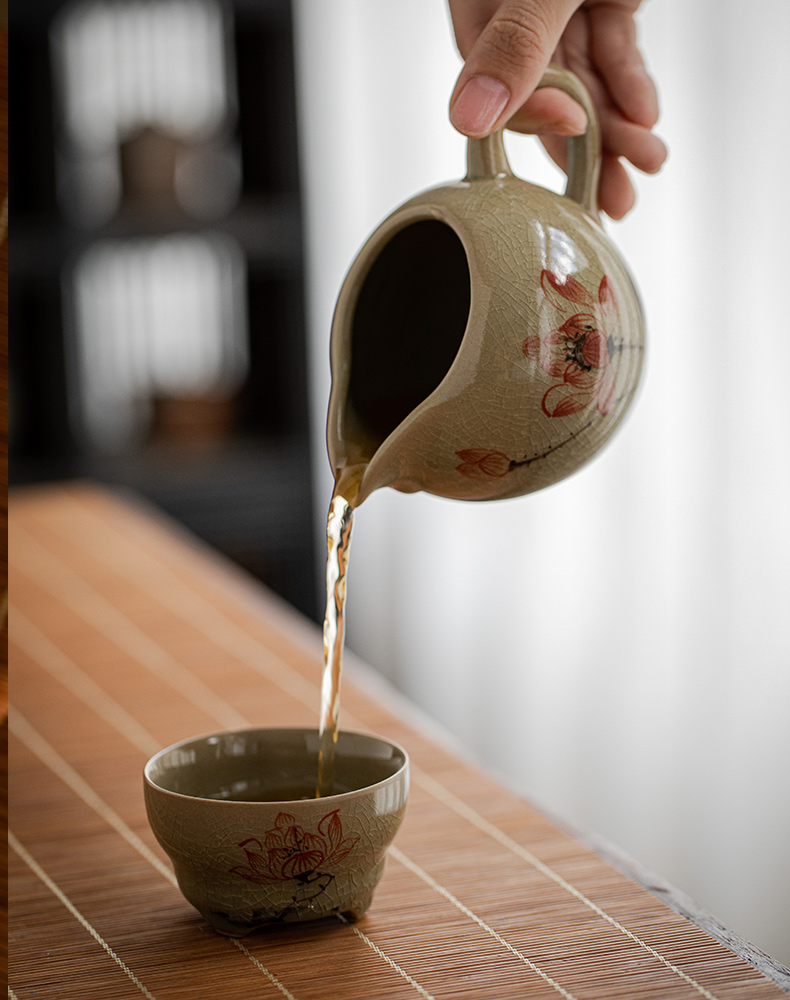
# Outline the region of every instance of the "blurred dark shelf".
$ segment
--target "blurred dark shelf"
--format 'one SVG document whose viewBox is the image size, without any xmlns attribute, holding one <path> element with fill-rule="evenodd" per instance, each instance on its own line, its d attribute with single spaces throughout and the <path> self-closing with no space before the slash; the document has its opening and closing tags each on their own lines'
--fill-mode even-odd
<svg viewBox="0 0 790 1000">
<path fill-rule="evenodd" d="M 40 281 L 58 279 L 63 267 L 98 240 L 109 239 L 136 239 L 186 233 L 221 233 L 235 238 L 243 250 L 250 266 L 278 271 L 299 270 L 302 265 L 301 218 L 299 202 L 294 196 L 268 199 L 247 199 L 226 216 L 215 220 L 200 220 L 178 213 L 161 213 L 153 218 L 125 211 L 106 224 L 90 229 L 69 225 L 62 217 L 40 214 L 15 221 L 10 273 L 13 280 Z"/>
<path fill-rule="evenodd" d="M 252 573 L 309 616 L 318 621 L 313 558 L 311 474 L 306 442 L 235 441 L 209 451 L 163 445 L 150 447 L 136 456 L 103 462 L 93 475 L 110 484 L 133 488 L 183 524 L 197 536 Z"/>
<path fill-rule="evenodd" d="M 58 203 L 58 165 L 62 159 L 49 33 L 54 18 L 70 0 L 39 0 L 12 5 L 10 21 L 17 52 L 11 71 L 16 96 L 11 116 L 10 166 L 13 243 L 9 313 L 15 339 L 11 361 L 11 484 L 85 477 L 139 491 L 210 544 L 246 568 L 310 616 L 317 617 L 304 292 L 304 264 L 291 0 L 220 0 L 230 14 L 232 55 L 238 109 L 233 134 L 225 137 L 240 158 L 241 186 L 236 205 L 220 218 L 198 219 L 173 209 L 145 213 L 125 207 L 109 222 L 92 226 L 76 224 Z M 186 444 L 150 444 L 122 457 L 97 457 L 83 443 L 84 437 L 75 421 L 79 400 L 70 356 L 74 349 L 66 288 L 72 264 L 97 241 L 218 233 L 237 240 L 246 261 L 249 373 L 234 402 L 234 435 L 213 449 Z"/>
</svg>

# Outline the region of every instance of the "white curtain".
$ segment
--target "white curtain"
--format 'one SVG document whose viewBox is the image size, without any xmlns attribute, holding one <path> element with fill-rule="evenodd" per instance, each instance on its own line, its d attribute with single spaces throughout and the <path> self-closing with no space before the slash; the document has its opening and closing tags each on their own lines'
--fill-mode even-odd
<svg viewBox="0 0 790 1000">
<path fill-rule="evenodd" d="M 649 358 L 643 389 L 628 422 L 601 456 L 576 476 L 542 493 L 500 504 L 465 504 L 384 490 L 367 500 L 357 513 L 349 579 L 349 645 L 535 802 L 600 833 L 687 892 L 735 931 L 785 962 L 790 961 L 790 622 L 790 354 L 787 175 L 790 2 L 768 0 L 748 9 L 738 0 L 650 0 L 639 14 L 643 49 L 660 86 L 663 113 L 659 132 L 670 144 L 671 158 L 659 177 L 637 179 L 639 204 L 627 221 L 608 227 L 638 280 L 649 321 Z M 305 190 L 307 196 L 316 465 L 322 510 L 332 485 L 323 444 L 331 313 L 345 270 L 370 231 L 392 208 L 421 189 L 464 173 L 464 142 L 447 123 L 446 106 L 460 64 L 443 0 L 297 0 L 297 20 Z M 557 189 L 561 181 L 531 138 L 511 137 L 507 146 L 517 173 Z"/>
</svg>

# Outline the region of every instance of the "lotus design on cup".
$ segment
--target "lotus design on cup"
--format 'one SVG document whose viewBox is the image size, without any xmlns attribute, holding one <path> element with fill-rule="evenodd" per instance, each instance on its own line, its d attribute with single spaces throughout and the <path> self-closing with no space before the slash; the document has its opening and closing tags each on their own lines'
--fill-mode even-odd
<svg viewBox="0 0 790 1000">
<path fill-rule="evenodd" d="M 264 833 L 261 838 L 251 837 L 239 843 L 247 858 L 247 864 L 234 867 L 231 871 L 247 881 L 260 884 L 294 881 L 302 885 L 322 882 L 321 892 L 334 876 L 330 870 L 348 856 L 359 841 L 359 837 L 344 838 L 342 823 L 337 809 L 326 814 L 319 822 L 316 832 L 310 832 L 297 823 L 294 816 L 285 812 L 279 813 L 275 820 L 275 825 Z"/>
</svg>

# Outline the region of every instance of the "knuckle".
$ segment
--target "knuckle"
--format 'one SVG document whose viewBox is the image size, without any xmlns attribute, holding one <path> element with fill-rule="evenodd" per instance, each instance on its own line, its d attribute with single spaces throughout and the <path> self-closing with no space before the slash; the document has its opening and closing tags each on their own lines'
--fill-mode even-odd
<svg viewBox="0 0 790 1000">
<path fill-rule="evenodd" d="M 504 12 L 489 24 L 487 41 L 489 54 L 501 68 L 512 70 L 521 68 L 526 64 L 542 59 L 547 55 L 546 48 L 547 29 L 540 16 L 533 11 L 521 8 Z"/>
</svg>

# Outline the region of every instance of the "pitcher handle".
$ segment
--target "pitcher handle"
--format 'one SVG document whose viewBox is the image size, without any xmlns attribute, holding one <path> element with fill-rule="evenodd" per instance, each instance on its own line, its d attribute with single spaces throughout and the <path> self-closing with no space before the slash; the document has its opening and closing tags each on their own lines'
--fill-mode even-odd
<svg viewBox="0 0 790 1000">
<path fill-rule="evenodd" d="M 596 111 L 586 88 L 577 76 L 564 68 L 551 64 L 546 70 L 536 89 L 548 87 L 559 89 L 573 98 L 584 109 L 588 122 L 587 129 L 582 135 L 570 137 L 568 145 L 567 180 L 565 195 L 573 199 L 594 215 L 598 216 L 597 193 L 602 158 L 600 128 Z M 467 174 L 464 180 L 487 179 L 513 175 L 504 147 L 502 128 L 482 139 L 469 139 L 467 149 Z"/>
</svg>

